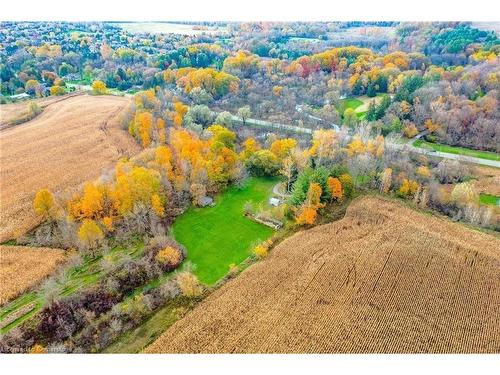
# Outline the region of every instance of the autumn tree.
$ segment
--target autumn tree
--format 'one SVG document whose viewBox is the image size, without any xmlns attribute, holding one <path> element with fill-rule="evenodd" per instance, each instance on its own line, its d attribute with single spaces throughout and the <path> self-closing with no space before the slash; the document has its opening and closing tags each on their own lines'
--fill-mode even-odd
<svg viewBox="0 0 500 375">
<path fill-rule="evenodd" d="M 245 140 L 242 145 L 243 149 L 240 154 L 241 159 L 245 161 L 252 155 L 257 151 L 261 149 L 261 146 L 255 138 L 251 137 Z"/>
<path fill-rule="evenodd" d="M 34 199 L 33 206 L 36 213 L 38 215 L 45 219 L 53 217 L 54 213 L 55 205 L 55 201 L 52 193 L 47 189 L 42 189 L 37 192 Z"/>
<path fill-rule="evenodd" d="M 318 164 L 321 164 L 322 159 L 328 159 L 333 158 L 336 152 L 336 148 L 335 148 L 337 140 L 336 138 L 336 134 L 334 130 L 326 130 L 322 129 L 313 132 L 312 146 L 309 151 L 310 155 L 318 158 Z"/>
<path fill-rule="evenodd" d="M 98 80 L 94 80 L 91 86 L 92 88 L 92 93 L 95 95 L 100 95 L 105 94 L 107 93 L 107 89 L 106 84 L 102 81 Z"/>
<path fill-rule="evenodd" d="M 295 166 L 295 162 L 293 158 L 291 156 L 287 156 L 283 161 L 282 163 L 282 167 L 279 172 L 282 175 L 286 178 L 287 183 L 286 184 L 286 192 L 290 192 L 290 186 L 291 180 L 293 176 Z"/>
<path fill-rule="evenodd" d="M 403 197 L 409 196 L 413 196 L 418 190 L 419 186 L 417 182 L 413 180 L 408 179 L 404 178 L 402 182 L 399 191 L 398 189 L 398 194 Z"/>
<path fill-rule="evenodd" d="M 189 297 L 197 297 L 201 295 L 203 291 L 203 288 L 198 279 L 192 272 L 184 271 L 177 274 L 176 281 L 179 288 L 184 296 Z"/>
<path fill-rule="evenodd" d="M 180 250 L 172 246 L 167 246 L 160 250 L 154 258 L 161 264 L 171 269 L 175 268 L 179 265 L 182 260 L 182 254 Z"/>
<path fill-rule="evenodd" d="M 392 169 L 390 168 L 385 168 L 381 175 L 380 188 L 381 193 L 388 193 L 390 190 L 392 183 Z"/>
<path fill-rule="evenodd" d="M 153 194 L 151 197 L 151 206 L 156 215 L 160 217 L 164 217 L 165 215 L 165 208 L 161 198 L 159 194 Z"/>
<path fill-rule="evenodd" d="M 283 139 L 279 139 L 273 142 L 270 147 L 270 151 L 274 153 L 278 158 L 278 159 L 282 160 L 286 157 L 290 155 L 291 151 L 297 146 L 297 142 L 295 139 L 291 138 L 285 138 Z"/>
<path fill-rule="evenodd" d="M 479 198 L 478 194 L 475 189 L 473 184 L 470 182 L 464 182 L 462 183 L 456 184 L 452 191 L 451 196 L 452 201 L 461 206 L 465 206 L 468 204 L 476 204 L 479 202 Z"/>
<path fill-rule="evenodd" d="M 278 159 L 275 154 L 268 150 L 260 150 L 255 152 L 247 159 L 246 164 L 247 167 L 250 172 L 251 173 L 257 176 L 273 176 L 279 171 L 280 167 L 280 163 Z"/>
<path fill-rule="evenodd" d="M 238 117 L 240 118 L 243 123 L 243 125 L 246 125 L 246 121 L 251 115 L 251 110 L 249 106 L 246 106 L 239 108 L 237 112 Z"/>
<path fill-rule="evenodd" d="M 359 136 L 356 135 L 350 143 L 348 144 L 347 149 L 349 156 L 353 156 L 365 153 L 366 151 L 366 146 Z"/>
<path fill-rule="evenodd" d="M 342 184 L 338 178 L 334 177 L 329 177 L 327 181 L 327 184 L 331 194 L 331 199 L 334 200 L 338 201 L 342 200 L 343 196 L 343 193 Z"/>
<path fill-rule="evenodd" d="M 117 209 L 120 214 L 125 214 L 130 212 L 136 203 L 141 203 L 147 206 L 151 205 L 153 195 L 160 193 L 160 176 L 158 171 L 142 167 L 133 167 L 129 172 L 124 173 L 117 177 L 114 193 Z"/>
<path fill-rule="evenodd" d="M 352 128 L 356 126 L 358 120 L 357 115 L 354 109 L 350 108 L 347 108 L 344 112 L 343 116 L 343 120 L 345 125 Z"/>
<path fill-rule="evenodd" d="M 89 219 L 85 219 L 81 225 L 78 231 L 78 237 L 80 241 L 83 248 L 93 251 L 99 244 L 104 238 L 104 233 L 94 220 Z"/>
<path fill-rule="evenodd" d="M 63 95 L 65 94 L 65 90 L 64 87 L 59 86 L 55 85 L 50 87 L 50 95 L 54 96 Z"/>
<path fill-rule="evenodd" d="M 179 101 L 174 101 L 173 107 L 174 111 L 172 119 L 174 125 L 178 127 L 182 125 L 184 118 L 189 108 L 188 106 Z"/>
<path fill-rule="evenodd" d="M 317 183 L 311 183 L 308 190 L 306 199 L 299 208 L 296 213 L 296 223 L 300 225 L 306 224 L 311 225 L 316 221 L 317 215 L 317 210 L 324 206 L 320 201 L 321 200 L 322 190 L 321 186 Z"/>
</svg>

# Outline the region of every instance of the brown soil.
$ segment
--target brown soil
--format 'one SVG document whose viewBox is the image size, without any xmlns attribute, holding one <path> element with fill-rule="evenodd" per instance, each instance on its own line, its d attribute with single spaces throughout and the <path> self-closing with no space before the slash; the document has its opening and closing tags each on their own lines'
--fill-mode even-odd
<svg viewBox="0 0 500 375">
<path fill-rule="evenodd" d="M 475 231 L 445 219 L 419 213 L 401 204 L 379 198 L 365 197 L 353 202 L 342 220 L 298 233 L 276 247 L 268 259 L 257 263 L 216 291 L 184 318 L 176 323 L 146 349 L 147 353 L 426 353 L 500 353 L 500 238 Z"/>
<path fill-rule="evenodd" d="M 94 179 L 101 175 L 103 171 L 113 167 L 120 157 L 132 155 L 139 151 L 139 147 L 127 133 L 121 129 L 121 115 L 130 104 L 130 100 L 124 97 L 79 95 L 47 106 L 41 114 L 31 121 L 0 131 L 0 242 L 17 236 L 34 227 L 38 222 L 32 208 L 32 201 L 38 189 L 47 188 L 56 193 L 70 193 L 85 181 Z"/>
</svg>

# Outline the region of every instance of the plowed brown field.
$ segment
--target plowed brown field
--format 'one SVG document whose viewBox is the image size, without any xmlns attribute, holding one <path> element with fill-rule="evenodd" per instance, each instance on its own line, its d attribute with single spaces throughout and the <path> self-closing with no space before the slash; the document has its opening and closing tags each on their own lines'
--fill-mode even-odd
<svg viewBox="0 0 500 375">
<path fill-rule="evenodd" d="M 252 266 L 211 295 L 184 318 L 176 323 L 145 350 L 149 353 L 207 352 L 212 353 L 349 353 L 500 352 L 500 239 L 439 218 L 419 213 L 398 203 L 371 197 L 353 201 L 343 220 L 298 233 L 277 246 L 269 258 Z"/>
<path fill-rule="evenodd" d="M 0 246 L 0 305 L 27 289 L 39 283 L 42 279 L 55 270 L 56 266 L 65 259 L 64 251 L 59 249 L 28 247 L 14 246 Z"/>
<path fill-rule="evenodd" d="M 42 188 L 48 188 L 57 193 L 70 192 L 87 180 L 95 179 L 105 170 L 112 167 L 120 157 L 135 154 L 140 148 L 127 133 L 121 129 L 120 120 L 122 112 L 130 103 L 129 98 L 109 96 L 96 96 L 80 95 L 48 105 L 41 114 L 31 121 L 0 131 L 0 241 L 4 241 L 28 230 L 38 223 L 32 208 L 32 202 L 35 192 Z"/>
</svg>

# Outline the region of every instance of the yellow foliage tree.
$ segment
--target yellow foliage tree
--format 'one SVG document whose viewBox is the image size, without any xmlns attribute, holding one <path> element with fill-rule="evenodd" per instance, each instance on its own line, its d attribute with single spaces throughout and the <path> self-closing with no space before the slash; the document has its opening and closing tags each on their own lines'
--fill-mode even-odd
<svg viewBox="0 0 500 375">
<path fill-rule="evenodd" d="M 177 284 L 183 295 L 187 297 L 195 297 L 199 296 L 203 291 L 203 286 L 199 283 L 198 279 L 195 275 L 188 271 L 184 271 L 179 273 L 176 278 Z"/>
<path fill-rule="evenodd" d="M 334 130 L 318 130 L 313 133 L 312 145 L 309 151 L 310 155 L 318 157 L 320 163 L 323 158 L 332 158 L 335 154 L 336 135 Z"/>
<path fill-rule="evenodd" d="M 86 183 L 84 187 L 84 193 L 79 206 L 81 214 L 80 217 L 85 218 L 95 218 L 100 217 L 103 209 L 104 203 L 104 197 L 103 193 L 102 188 L 92 183 Z"/>
<path fill-rule="evenodd" d="M 106 84 L 102 81 L 98 80 L 94 80 L 92 84 L 92 90 L 93 94 L 98 95 L 105 94 L 107 93 L 107 89 Z"/>
<path fill-rule="evenodd" d="M 105 227 L 107 232 L 111 232 L 115 229 L 114 228 L 113 218 L 108 216 L 102 219 L 102 222 L 104 226 Z"/>
<path fill-rule="evenodd" d="M 51 192 L 47 189 L 42 189 L 37 192 L 35 196 L 33 204 L 36 214 L 45 218 L 51 217 L 53 216 L 53 212 L 55 205 L 55 201 L 53 196 Z"/>
<path fill-rule="evenodd" d="M 131 211 L 136 203 L 150 204 L 153 194 L 159 194 L 160 186 L 160 176 L 158 172 L 152 169 L 148 169 L 143 167 L 133 167 L 130 172 L 120 175 L 117 179 L 114 193 L 117 204 L 117 208 L 120 214 L 125 214 Z"/>
<path fill-rule="evenodd" d="M 165 214 L 165 209 L 161 199 L 159 195 L 157 194 L 153 194 L 151 198 L 151 206 L 153 210 L 159 217 L 163 217 Z"/>
<path fill-rule="evenodd" d="M 300 225 L 305 224 L 312 225 L 316 221 L 317 215 L 317 210 L 325 205 L 320 202 L 322 191 L 322 187 L 317 183 L 310 183 L 306 198 L 305 200 L 297 211 L 296 218 L 296 223 Z"/>
<path fill-rule="evenodd" d="M 433 122 L 432 119 L 427 119 L 424 124 L 429 133 L 432 134 L 440 130 L 441 128 L 442 127 L 438 124 Z"/>
<path fill-rule="evenodd" d="M 262 259 L 268 256 L 268 247 L 263 244 L 259 244 L 261 245 L 257 245 L 253 250 L 253 254 L 259 259 Z"/>
<path fill-rule="evenodd" d="M 275 141 L 271 144 L 270 151 L 274 153 L 280 160 L 282 160 L 290 154 L 291 150 L 295 148 L 297 146 L 297 142 L 295 139 L 291 138 L 285 138 L 283 139 L 279 139 Z"/>
<path fill-rule="evenodd" d="M 417 174 L 423 177 L 428 178 L 431 176 L 431 173 L 428 167 L 426 166 L 419 166 L 416 171 Z"/>
<path fill-rule="evenodd" d="M 159 251 L 155 258 L 158 262 L 164 265 L 167 265 L 171 267 L 176 267 L 181 262 L 182 258 L 182 256 L 180 250 L 176 248 L 171 246 L 168 246 L 163 249 Z"/>
<path fill-rule="evenodd" d="M 261 149 L 261 147 L 259 143 L 255 140 L 256 139 L 251 137 L 246 139 L 243 143 L 243 150 L 240 154 L 240 157 L 244 160 L 246 160 L 257 151 Z"/>
<path fill-rule="evenodd" d="M 93 249 L 98 246 L 99 242 L 104 238 L 104 233 L 94 220 L 89 219 L 85 219 L 81 225 L 78 231 L 78 237 L 84 247 L 88 249 Z"/>
<path fill-rule="evenodd" d="M 418 190 L 419 184 L 415 181 L 404 178 L 399 190 L 399 195 L 404 196 L 411 196 L 415 194 Z"/>
<path fill-rule="evenodd" d="M 312 207 L 304 207 L 299 210 L 298 216 L 297 214 L 296 219 L 296 223 L 300 225 L 311 225 L 315 223 L 317 216 L 317 209 L 316 209 Z"/>
<path fill-rule="evenodd" d="M 348 144 L 347 149 L 349 156 L 354 156 L 356 155 L 365 153 L 366 149 L 366 147 L 364 143 L 359 136 L 355 136 L 351 143 Z"/>
</svg>

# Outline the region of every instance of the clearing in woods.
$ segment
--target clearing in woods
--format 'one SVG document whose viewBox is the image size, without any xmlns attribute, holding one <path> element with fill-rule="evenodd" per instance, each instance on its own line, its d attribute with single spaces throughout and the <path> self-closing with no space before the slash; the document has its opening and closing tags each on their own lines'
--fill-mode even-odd
<svg viewBox="0 0 500 375">
<path fill-rule="evenodd" d="M 184 318 L 177 322 L 145 350 L 150 353 L 401 353 L 449 352 L 498 353 L 500 349 L 500 241 L 498 237 L 478 232 L 444 219 L 423 214 L 395 202 L 373 197 L 364 197 L 353 202 L 342 220 L 298 233 L 278 245 L 268 258 L 250 267 L 211 295 Z"/>
<path fill-rule="evenodd" d="M 120 157 L 133 155 L 141 149 L 121 127 L 121 115 L 130 104 L 130 99 L 124 97 L 79 95 L 47 105 L 42 113 L 31 121 L 0 131 L 1 152 L 0 157 L 0 242 L 13 238 L 34 227 L 38 222 L 32 207 L 32 201 L 37 190 L 47 188 L 56 193 L 70 193 L 82 183 L 99 177 L 104 170 L 112 168 Z"/>
<path fill-rule="evenodd" d="M 249 178 L 242 188 L 230 187 L 226 192 L 216 197 L 216 206 L 203 208 L 192 207 L 185 213 L 176 219 L 172 228 L 175 238 L 187 248 L 187 260 L 195 264 L 195 272 L 201 282 L 211 285 L 228 273 L 230 264 L 239 264 L 249 256 L 252 246 L 267 239 L 273 234 L 274 230 L 262 224 L 253 221 L 243 215 L 245 202 L 250 202 L 256 206 L 260 204 L 265 206 L 275 184 L 278 180 L 270 178 Z"/>
</svg>

